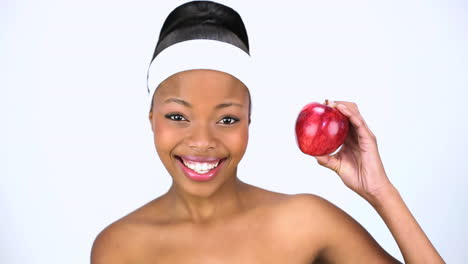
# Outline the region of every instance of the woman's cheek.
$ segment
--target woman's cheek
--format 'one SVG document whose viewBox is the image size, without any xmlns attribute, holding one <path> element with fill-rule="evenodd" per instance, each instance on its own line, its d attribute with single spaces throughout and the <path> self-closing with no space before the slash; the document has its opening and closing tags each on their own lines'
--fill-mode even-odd
<svg viewBox="0 0 468 264">
<path fill-rule="evenodd" d="M 248 127 L 246 126 L 240 126 L 239 128 L 232 132 L 228 134 L 225 140 L 226 144 L 229 144 L 231 149 L 235 151 L 232 152 L 236 153 L 237 159 L 241 159 L 244 154 L 245 153 L 248 142 Z"/>
<path fill-rule="evenodd" d="M 165 120 L 157 119 L 156 118 L 155 124 L 154 139 L 156 147 L 158 150 L 158 152 L 162 151 L 167 152 L 167 151 L 171 151 L 175 144 L 175 142 L 176 138 L 175 137 L 179 134 L 175 131 L 174 126 L 169 125 Z"/>
</svg>

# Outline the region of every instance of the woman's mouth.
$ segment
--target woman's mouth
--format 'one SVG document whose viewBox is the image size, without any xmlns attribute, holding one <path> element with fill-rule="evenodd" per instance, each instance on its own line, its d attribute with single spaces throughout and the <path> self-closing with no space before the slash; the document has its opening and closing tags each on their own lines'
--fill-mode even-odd
<svg viewBox="0 0 468 264">
<path fill-rule="evenodd" d="M 226 158 L 205 157 L 195 156 L 175 156 L 181 168 L 186 176 L 193 180 L 198 181 L 206 181 L 212 179 L 217 173 L 222 166 Z"/>
</svg>

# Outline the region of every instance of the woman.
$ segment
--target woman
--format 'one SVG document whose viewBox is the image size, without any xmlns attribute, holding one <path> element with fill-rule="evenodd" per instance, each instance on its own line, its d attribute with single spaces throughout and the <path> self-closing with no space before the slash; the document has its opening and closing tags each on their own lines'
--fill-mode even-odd
<svg viewBox="0 0 468 264">
<path fill-rule="evenodd" d="M 158 70 L 149 72 L 161 75 L 149 82 L 150 104 L 149 120 L 153 131 L 156 151 L 172 178 L 172 185 L 166 193 L 108 226 L 97 237 L 92 247 L 91 260 L 92 264 L 147 263 L 400 263 L 383 249 L 358 222 L 327 200 L 312 194 L 287 195 L 262 189 L 240 181 L 237 177 L 237 167 L 247 147 L 251 107 L 247 66 L 235 68 L 231 62 L 249 53 L 249 43 L 242 19 L 232 8 L 209 1 L 194 1 L 182 5 L 172 11 L 163 25 L 153 58 Z M 366 124 L 355 103 L 339 101 L 331 104 L 349 118 L 351 123 L 350 132 L 343 147 L 335 155 L 315 157 L 319 164 L 335 171 L 346 185 L 369 202 L 378 212 L 391 231 L 407 263 L 444 263 L 387 177 L 379 154 L 375 137 Z M 191 40 L 199 40 L 210 47 L 210 55 L 193 61 L 220 60 L 227 63 L 215 67 L 199 68 L 188 66 L 183 70 L 176 68 L 197 56 L 191 49 L 196 42 Z M 218 45 L 234 49 L 242 55 L 218 55 Z M 172 49 L 181 61 L 160 62 Z M 160 74 L 171 67 L 179 70 Z"/>
</svg>

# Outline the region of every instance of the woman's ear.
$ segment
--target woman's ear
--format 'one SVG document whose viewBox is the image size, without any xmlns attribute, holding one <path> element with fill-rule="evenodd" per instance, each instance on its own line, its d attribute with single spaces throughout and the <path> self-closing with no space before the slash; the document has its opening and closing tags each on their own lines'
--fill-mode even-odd
<svg viewBox="0 0 468 264">
<path fill-rule="evenodd" d="M 151 127 L 151 128 L 154 134 L 153 119 L 153 113 L 152 108 L 149 113 L 149 119 Z"/>
</svg>

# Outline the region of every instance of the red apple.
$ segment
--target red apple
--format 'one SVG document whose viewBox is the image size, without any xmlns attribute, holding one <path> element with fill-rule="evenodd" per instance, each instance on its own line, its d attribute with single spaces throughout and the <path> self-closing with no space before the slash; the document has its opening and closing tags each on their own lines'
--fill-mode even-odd
<svg viewBox="0 0 468 264">
<path fill-rule="evenodd" d="M 296 137 L 296 141 L 301 151 L 306 154 L 313 156 L 329 155 L 339 148 L 344 142 L 347 136 L 349 129 L 349 119 L 337 109 L 333 107 L 315 102 L 312 102 L 303 107 L 297 118 L 295 127 Z"/>
</svg>

